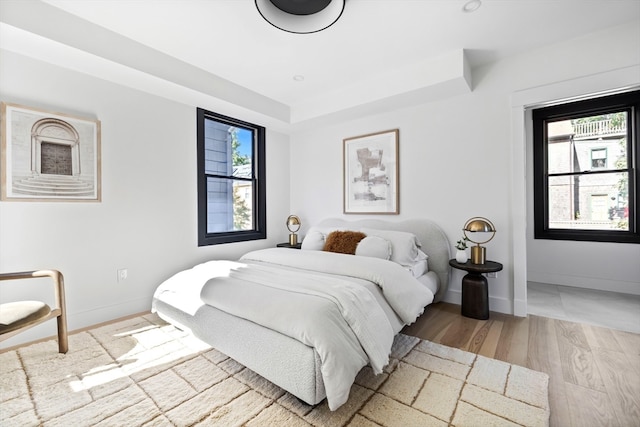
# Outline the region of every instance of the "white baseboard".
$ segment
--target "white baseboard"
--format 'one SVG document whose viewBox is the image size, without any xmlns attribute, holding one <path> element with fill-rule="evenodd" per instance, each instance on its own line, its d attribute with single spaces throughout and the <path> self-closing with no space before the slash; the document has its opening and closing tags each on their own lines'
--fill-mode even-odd
<svg viewBox="0 0 640 427">
<path fill-rule="evenodd" d="M 516 299 L 514 301 L 514 308 L 513 312 L 514 316 L 523 317 L 527 317 L 528 312 L 528 308 L 526 300 Z"/>
<path fill-rule="evenodd" d="M 96 308 L 77 313 L 68 313 L 68 329 L 72 332 L 75 330 L 84 328 L 123 317 L 151 310 L 151 299 L 148 297 L 143 297 L 136 299 L 113 305 Z"/>
<path fill-rule="evenodd" d="M 549 273 L 537 271 L 529 271 L 527 274 L 527 281 L 554 285 L 565 286 L 614 292 L 636 295 L 640 295 L 640 282 L 617 281 L 608 279 L 569 275 L 565 275 Z"/>
</svg>

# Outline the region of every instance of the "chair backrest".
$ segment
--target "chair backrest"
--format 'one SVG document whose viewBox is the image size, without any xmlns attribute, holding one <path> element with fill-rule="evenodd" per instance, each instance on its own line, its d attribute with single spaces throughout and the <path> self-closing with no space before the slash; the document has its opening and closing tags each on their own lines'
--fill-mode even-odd
<svg viewBox="0 0 640 427">
<path fill-rule="evenodd" d="M 41 323 L 57 317 L 58 343 L 60 353 L 66 353 L 68 349 L 68 338 L 65 303 L 64 280 L 62 273 L 56 270 L 37 270 L 32 271 L 9 273 L 0 273 L 0 281 L 16 280 L 47 277 L 53 278 L 56 307 L 50 308 L 47 304 L 37 301 L 22 301 L 0 304 L 0 319 L 4 326 L 0 330 L 0 341 L 3 341 Z"/>
</svg>

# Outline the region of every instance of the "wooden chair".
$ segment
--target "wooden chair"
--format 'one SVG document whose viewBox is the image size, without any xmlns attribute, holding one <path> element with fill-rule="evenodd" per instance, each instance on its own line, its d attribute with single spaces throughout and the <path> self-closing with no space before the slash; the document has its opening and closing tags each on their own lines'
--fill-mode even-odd
<svg viewBox="0 0 640 427">
<path fill-rule="evenodd" d="M 35 278 L 48 277 L 53 278 L 56 306 L 53 310 L 47 303 L 39 301 L 25 301 L 11 302 L 0 304 L 0 342 L 41 323 L 57 317 L 58 343 L 60 353 L 66 353 L 68 349 L 68 343 L 63 274 L 56 270 L 40 270 L 33 271 L 10 273 L 0 273 L 0 281 Z"/>
</svg>

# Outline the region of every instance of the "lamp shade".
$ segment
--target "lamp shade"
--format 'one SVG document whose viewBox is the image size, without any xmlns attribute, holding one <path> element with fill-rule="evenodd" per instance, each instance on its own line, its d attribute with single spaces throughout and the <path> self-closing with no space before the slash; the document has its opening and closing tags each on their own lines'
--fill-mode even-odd
<svg viewBox="0 0 640 427">
<path fill-rule="evenodd" d="M 477 244 L 485 243 L 491 240 L 495 235 L 496 229 L 492 222 L 485 218 L 481 217 L 475 217 L 468 220 L 465 224 L 463 231 L 466 238 L 470 241 Z M 469 237 L 467 233 L 475 233 L 478 232 L 492 233 L 488 240 L 475 240 Z"/>
<path fill-rule="evenodd" d="M 343 12 L 346 0 L 255 0 L 257 10 L 268 23 L 277 28 L 284 31 L 301 34 L 318 32 L 327 28 L 332 25 L 339 19 Z"/>
<path fill-rule="evenodd" d="M 295 215 L 290 215 L 287 219 L 287 220 L 286 224 L 289 231 L 293 233 L 298 231 L 300 229 L 301 223 L 300 218 Z"/>
</svg>

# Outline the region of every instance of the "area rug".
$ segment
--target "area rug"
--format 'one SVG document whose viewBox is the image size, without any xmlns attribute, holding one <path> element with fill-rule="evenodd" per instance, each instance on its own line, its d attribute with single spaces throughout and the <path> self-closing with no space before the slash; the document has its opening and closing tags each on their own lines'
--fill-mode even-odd
<svg viewBox="0 0 640 427">
<path fill-rule="evenodd" d="M 153 313 L 71 335 L 68 354 L 60 355 L 55 340 L 38 343 L 0 354 L 1 401 L 0 426 L 333 426 L 547 426 L 549 421 L 548 376 L 543 373 L 399 334 L 394 343 L 391 362 L 382 374 L 374 376 L 369 368 L 363 368 L 351 390 L 349 401 L 335 412 L 330 411 L 325 402 L 310 407 L 223 354 L 163 321 Z"/>
</svg>

